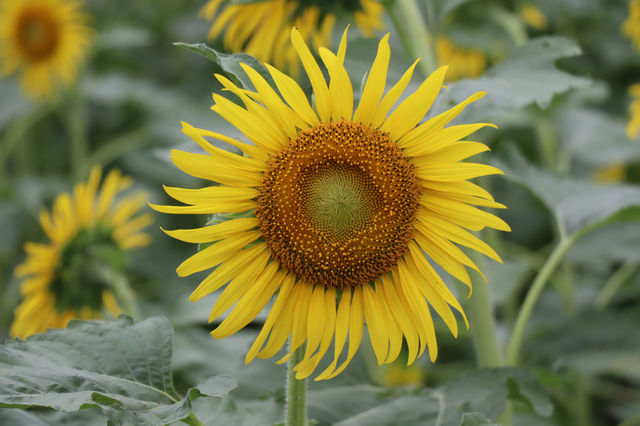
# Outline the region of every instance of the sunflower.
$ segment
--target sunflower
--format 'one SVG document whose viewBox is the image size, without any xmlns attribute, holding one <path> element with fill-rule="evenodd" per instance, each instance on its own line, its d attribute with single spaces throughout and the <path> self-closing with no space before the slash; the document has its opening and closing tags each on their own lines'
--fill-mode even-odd
<svg viewBox="0 0 640 426">
<path fill-rule="evenodd" d="M 253 68 L 242 65 L 257 91 L 242 90 L 220 74 L 217 79 L 243 102 L 243 107 L 215 93 L 212 109 L 244 134 L 252 143 L 242 142 L 218 133 L 183 123 L 183 129 L 207 154 L 172 151 L 172 162 L 186 173 L 215 183 L 200 189 L 164 187 L 169 196 L 187 205 L 151 207 L 161 212 L 179 214 L 232 214 L 228 220 L 201 228 L 164 231 L 170 236 L 189 243 L 213 243 L 184 261 L 176 270 L 182 277 L 215 267 L 190 296 L 192 302 L 225 286 L 211 312 L 210 322 L 235 306 L 211 335 L 215 338 L 226 338 L 251 322 L 276 292 L 277 296 L 264 325 L 246 356 L 246 361 L 274 356 L 291 336 L 291 351 L 278 362 L 284 362 L 306 341 L 304 359 L 294 367 L 298 378 L 307 377 L 315 370 L 334 339 L 334 360 L 315 380 L 333 378 L 347 367 L 361 343 L 364 321 L 379 365 L 397 359 L 405 336 L 409 365 L 428 348 L 430 358 L 435 361 L 438 347 L 430 309 L 438 313 L 455 336 L 459 329 L 453 309 L 466 320 L 461 306 L 432 266 L 433 261 L 470 287 L 472 283 L 465 267 L 478 268 L 456 244 L 467 246 L 499 261 L 496 252 L 464 228 L 475 231 L 488 227 L 509 231 L 506 222 L 474 206 L 502 208 L 485 190 L 466 179 L 502 172 L 491 166 L 459 161 L 488 149 L 485 145 L 460 139 L 490 124 L 481 123 L 446 126 L 470 103 L 485 95 L 480 91 L 454 107 L 419 124 L 440 92 L 447 67 L 438 69 L 392 111 L 411 78 L 418 60 L 383 97 L 390 55 L 387 34 L 381 41 L 355 113 L 352 83 L 343 65 L 346 49 L 346 30 L 336 55 L 324 47 L 319 52 L 330 76 L 329 85 L 300 32 L 293 28 L 291 41 L 311 82 L 316 102 L 314 108 L 294 79 L 266 64 L 278 92 Z M 205 138 L 226 142 L 243 152 L 240 156 L 210 144 Z M 347 356 L 341 357 L 348 338 Z"/>
<path fill-rule="evenodd" d="M 548 23 L 546 17 L 539 8 L 531 4 L 524 4 L 520 10 L 520 15 L 525 23 L 529 26 L 538 30 L 546 30 L 548 27 Z"/>
<path fill-rule="evenodd" d="M 629 3 L 629 15 L 622 25 L 622 30 L 623 34 L 630 38 L 634 46 L 638 50 L 640 50 L 640 0 L 631 0 Z"/>
<path fill-rule="evenodd" d="M 298 62 L 296 53 L 288 43 L 290 29 L 294 26 L 299 29 L 304 40 L 312 42 L 315 47 L 330 46 L 332 31 L 338 14 L 345 13 L 350 15 L 364 34 L 369 37 L 373 36 L 374 30 L 383 28 L 382 16 L 383 6 L 375 0 L 328 1 L 324 0 L 270 0 L 254 2 L 237 2 L 221 0 L 210 0 L 201 11 L 202 16 L 213 23 L 209 33 L 209 39 L 216 39 L 226 27 L 223 39 L 225 48 L 233 52 L 245 52 L 263 61 L 270 63 L 281 69 L 286 68 L 293 74 L 297 74 Z"/>
<path fill-rule="evenodd" d="M 24 301 L 17 307 L 10 332 L 12 336 L 21 338 L 53 328 L 65 327 L 71 318 L 89 319 L 102 317 L 104 311 L 115 317 L 121 312 L 110 288 L 111 280 L 108 269 L 111 265 L 117 268 L 122 262 L 123 251 L 149 243 L 149 235 L 138 232 L 151 223 L 153 217 L 148 213 L 133 217 L 146 202 L 145 193 L 133 193 L 116 202 L 115 197 L 132 184 L 131 178 L 123 177 L 118 170 L 111 170 L 98 190 L 102 170 L 98 167 L 94 167 L 87 182 L 76 184 L 73 194 L 63 193 L 55 199 L 51 214 L 44 209 L 40 214 L 40 223 L 50 243 L 43 244 L 30 242 L 25 245 L 27 259 L 14 270 L 17 277 L 25 277 L 21 288 Z"/>
<path fill-rule="evenodd" d="M 475 78 L 480 76 L 486 70 L 486 59 L 484 53 L 477 49 L 466 49 L 458 47 L 449 39 L 445 37 L 439 37 L 436 43 L 436 53 L 439 64 L 447 64 L 449 67 L 446 78 L 447 81 L 453 81 L 464 78 Z"/>
<path fill-rule="evenodd" d="M 640 132 L 640 84 L 633 84 L 629 89 L 629 93 L 632 97 L 632 101 L 629 107 L 629 121 L 626 127 L 626 132 L 629 139 L 635 140 Z"/>
<path fill-rule="evenodd" d="M 67 85 L 73 81 L 80 61 L 85 56 L 89 42 L 89 29 L 85 23 L 85 17 L 79 9 L 81 5 L 78 1 L 70 0 L 0 0 L 0 59 L 1 73 L 7 75 L 19 69 L 21 73 L 21 84 L 24 92 L 35 98 L 49 96 L 59 85 Z"/>
</svg>

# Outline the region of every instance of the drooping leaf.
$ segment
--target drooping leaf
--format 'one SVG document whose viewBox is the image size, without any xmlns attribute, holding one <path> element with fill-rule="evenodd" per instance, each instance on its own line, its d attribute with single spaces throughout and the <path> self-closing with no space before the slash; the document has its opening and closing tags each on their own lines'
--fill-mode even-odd
<svg viewBox="0 0 640 426">
<path fill-rule="evenodd" d="M 536 167 L 529 163 L 519 152 L 511 150 L 508 161 L 495 160 L 496 165 L 504 172 L 506 178 L 526 188 L 542 201 L 552 213 L 557 221 L 562 224 L 568 235 L 580 230 L 610 219 L 627 208 L 640 207 L 640 187 L 633 185 L 617 184 L 605 186 L 588 181 L 559 177 Z"/>
<path fill-rule="evenodd" d="M 214 62 L 233 80 L 235 84 L 246 89 L 253 90 L 253 84 L 245 72 L 240 65 L 242 63 L 248 65 L 259 73 L 273 88 L 275 85 L 272 78 L 265 66 L 258 60 L 249 54 L 243 53 L 226 54 L 211 48 L 203 43 L 190 44 L 179 42 L 174 42 L 173 44 L 196 53 Z"/>
<path fill-rule="evenodd" d="M 575 42 L 563 37 L 540 37 L 532 40 L 516 49 L 501 62 L 487 71 L 484 76 L 476 79 L 467 79 L 449 84 L 437 100 L 434 112 L 442 111 L 462 101 L 475 92 L 486 91 L 487 95 L 480 101 L 467 107 L 461 120 L 465 122 L 488 120 L 495 120 L 510 110 L 518 109 L 533 103 L 545 109 L 555 95 L 573 89 L 587 87 L 590 83 L 590 79 L 570 74 L 557 68 L 555 62 L 560 59 L 580 55 L 582 51 Z"/>
<path fill-rule="evenodd" d="M 0 407 L 17 408 L 44 407 L 66 412 L 75 412 L 88 407 L 97 407 L 114 423 L 149 425 L 165 424 L 185 418 L 191 413 L 191 401 L 201 396 L 222 397 L 236 387 L 235 379 L 229 376 L 214 377 L 187 391 L 187 396 L 180 398 L 173 386 L 171 372 L 172 344 L 173 329 L 164 317 L 153 317 L 134 324 L 130 318 L 123 316 L 114 321 L 72 321 L 66 329 L 56 329 L 21 340 L 13 340 L 0 347 Z"/>
</svg>

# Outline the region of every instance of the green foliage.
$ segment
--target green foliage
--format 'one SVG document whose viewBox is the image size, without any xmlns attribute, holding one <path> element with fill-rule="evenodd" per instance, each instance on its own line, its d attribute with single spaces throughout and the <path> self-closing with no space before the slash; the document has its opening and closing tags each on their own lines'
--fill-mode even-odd
<svg viewBox="0 0 640 426">
<path fill-rule="evenodd" d="M 125 316 L 115 321 L 73 321 L 65 330 L 51 330 L 47 333 L 31 336 L 25 341 L 11 341 L 0 347 L 0 407 L 11 408 L 44 407 L 66 412 L 75 412 L 92 407 L 100 409 L 112 424 L 129 424 L 152 425 L 169 423 L 185 418 L 190 415 L 192 401 L 202 396 L 222 397 L 236 387 L 235 379 L 227 376 L 213 377 L 188 390 L 185 397 L 180 397 L 173 386 L 171 371 L 172 343 L 173 330 L 167 320 L 161 317 L 152 317 L 136 324 Z"/>
</svg>

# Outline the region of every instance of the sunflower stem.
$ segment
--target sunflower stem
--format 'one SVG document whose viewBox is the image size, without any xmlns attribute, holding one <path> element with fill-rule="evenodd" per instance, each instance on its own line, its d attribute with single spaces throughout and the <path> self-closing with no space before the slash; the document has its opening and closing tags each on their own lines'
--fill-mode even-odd
<svg viewBox="0 0 640 426">
<path fill-rule="evenodd" d="M 636 260 L 629 260 L 611 275 L 594 301 L 595 308 L 602 311 L 610 302 L 617 291 L 633 274 L 640 266 L 640 261 Z"/>
<path fill-rule="evenodd" d="M 296 349 L 288 361 L 287 376 L 286 399 L 286 419 L 285 426 L 306 426 L 306 379 L 300 380 L 296 379 L 296 372 L 292 369 L 304 358 L 304 344 Z"/>
<path fill-rule="evenodd" d="M 507 355 L 507 365 L 512 366 L 517 366 L 519 362 L 519 353 L 527 323 L 532 313 L 534 307 L 538 299 L 549 280 L 551 275 L 567 251 L 582 233 L 575 233 L 572 235 L 561 239 L 545 262 L 541 269 L 535 278 L 526 296 L 517 318 L 508 348 Z"/>
<path fill-rule="evenodd" d="M 86 123 L 85 105 L 83 95 L 80 86 L 81 82 L 77 81 L 70 94 L 69 102 L 68 129 L 71 142 L 71 156 L 73 175 L 74 179 L 78 180 L 82 178 L 81 172 L 82 172 L 87 155 L 88 147 Z"/>
<path fill-rule="evenodd" d="M 472 274 L 472 284 L 473 292 L 471 298 L 467 301 L 465 310 L 468 312 L 471 334 L 477 361 L 478 367 L 483 368 L 498 367 L 503 365 L 501 357 L 495 330 L 495 321 L 492 307 L 490 302 L 487 283 L 477 274 Z M 472 261 L 479 265 L 483 261 L 482 257 L 479 253 L 473 252 L 470 255 Z"/>
<path fill-rule="evenodd" d="M 405 50 L 411 59 L 421 58 L 419 65 L 425 76 L 430 75 L 435 70 L 437 65 L 433 47 L 432 38 L 427 29 L 424 23 L 420 9 L 414 0 L 397 0 L 384 2 L 388 14 L 391 18 L 394 26 L 400 37 Z"/>
<path fill-rule="evenodd" d="M 13 150 L 22 143 L 24 143 L 24 136 L 35 124 L 50 113 L 55 106 L 55 103 L 48 103 L 27 114 L 22 115 L 13 122 L 3 136 L 0 142 L 0 180 L 4 182 L 5 166 Z"/>
<path fill-rule="evenodd" d="M 114 273 L 112 281 L 113 290 L 117 301 L 119 305 L 127 315 L 128 315 L 135 321 L 141 320 L 140 312 L 134 297 L 133 293 L 125 276 L 119 273 Z"/>
</svg>

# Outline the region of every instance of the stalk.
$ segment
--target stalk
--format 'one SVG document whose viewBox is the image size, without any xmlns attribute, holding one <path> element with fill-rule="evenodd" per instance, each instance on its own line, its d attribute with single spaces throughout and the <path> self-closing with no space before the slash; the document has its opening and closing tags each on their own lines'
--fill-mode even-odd
<svg viewBox="0 0 640 426">
<path fill-rule="evenodd" d="M 420 57 L 421 61 L 418 65 L 425 76 L 430 75 L 436 68 L 437 64 L 433 48 L 432 38 L 427 29 L 423 20 L 421 11 L 414 0 L 397 0 L 394 2 L 385 2 L 386 9 L 409 57 L 413 59 Z"/>
<path fill-rule="evenodd" d="M 286 401 L 286 417 L 285 426 L 306 426 L 306 379 L 299 380 L 295 378 L 296 374 L 292 369 L 304 358 L 304 344 L 297 348 L 288 361 L 287 376 Z"/>
</svg>

